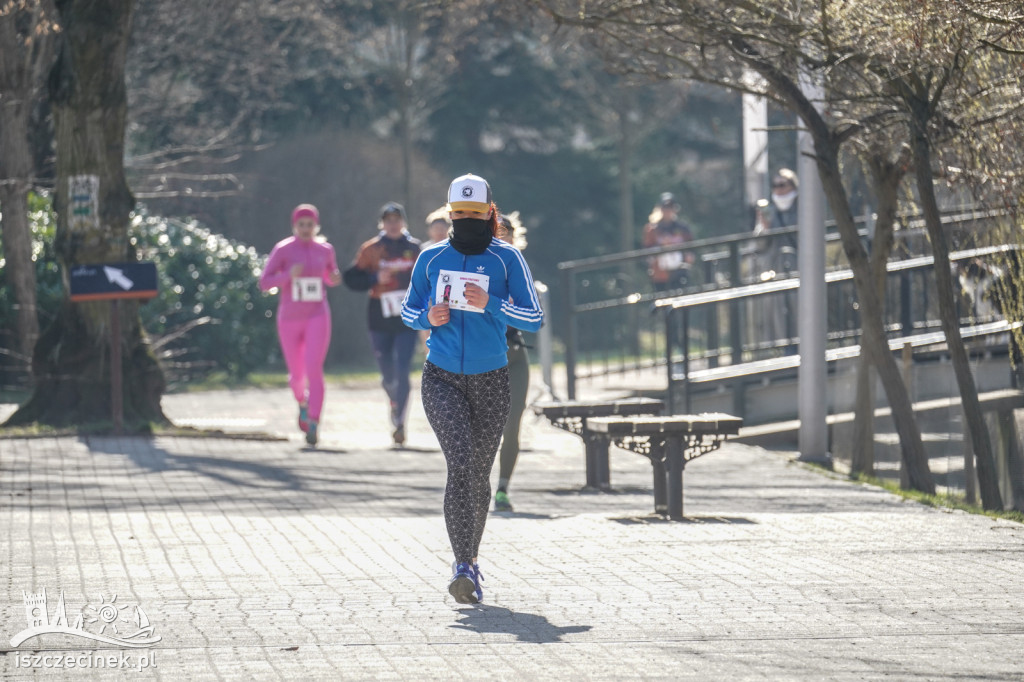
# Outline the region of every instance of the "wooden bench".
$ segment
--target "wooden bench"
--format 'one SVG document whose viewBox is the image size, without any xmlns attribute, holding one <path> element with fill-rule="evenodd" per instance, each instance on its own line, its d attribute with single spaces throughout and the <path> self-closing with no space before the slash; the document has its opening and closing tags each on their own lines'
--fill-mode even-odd
<svg viewBox="0 0 1024 682">
<path fill-rule="evenodd" d="M 612 400 L 579 400 L 535 403 L 532 407 L 536 414 L 545 416 L 556 427 L 575 434 L 583 438 L 585 449 L 586 489 L 610 490 L 610 470 L 607 437 L 597 437 L 589 430 L 586 419 L 593 417 L 657 415 L 664 410 L 664 401 L 647 398 L 626 398 Z"/>
<path fill-rule="evenodd" d="M 599 417 L 586 419 L 586 429 L 596 437 L 605 440 L 605 449 L 610 442 L 647 457 L 652 463 L 655 512 L 675 520 L 683 520 L 683 471 L 688 461 L 719 448 L 728 436 L 736 435 L 742 425 L 742 419 L 727 414 L 710 413 L 698 415 L 679 415 L 655 417 Z"/>
</svg>

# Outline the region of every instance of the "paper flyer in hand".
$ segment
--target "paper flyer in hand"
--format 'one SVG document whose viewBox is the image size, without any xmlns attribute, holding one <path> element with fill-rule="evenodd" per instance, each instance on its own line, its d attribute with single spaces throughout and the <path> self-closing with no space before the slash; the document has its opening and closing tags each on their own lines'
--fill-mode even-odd
<svg viewBox="0 0 1024 682">
<path fill-rule="evenodd" d="M 465 286 L 469 283 L 476 284 L 486 291 L 488 290 L 489 279 L 488 275 L 474 273 L 446 270 L 441 270 L 438 276 L 435 303 L 447 302 L 451 308 L 470 312 L 483 313 L 484 309 L 469 305 L 465 301 Z"/>
</svg>

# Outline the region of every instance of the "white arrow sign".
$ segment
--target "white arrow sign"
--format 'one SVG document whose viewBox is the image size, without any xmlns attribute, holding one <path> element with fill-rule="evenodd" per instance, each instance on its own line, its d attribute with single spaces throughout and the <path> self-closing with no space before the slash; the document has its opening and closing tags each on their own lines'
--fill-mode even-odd
<svg viewBox="0 0 1024 682">
<path fill-rule="evenodd" d="M 125 276 L 122 270 L 104 265 L 104 272 L 109 282 L 115 283 L 125 290 L 129 290 L 133 287 L 133 282 Z"/>
</svg>

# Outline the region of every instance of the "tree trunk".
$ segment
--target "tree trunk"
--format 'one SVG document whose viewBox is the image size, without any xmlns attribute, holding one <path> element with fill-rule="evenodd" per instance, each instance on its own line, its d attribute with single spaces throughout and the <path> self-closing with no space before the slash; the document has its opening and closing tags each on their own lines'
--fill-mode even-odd
<svg viewBox="0 0 1024 682">
<path fill-rule="evenodd" d="M 618 149 L 619 196 L 620 250 L 624 252 L 637 248 L 636 230 L 633 207 L 633 176 L 632 172 L 633 156 L 633 135 L 632 124 L 629 120 L 631 97 L 624 97 L 617 111 L 618 135 L 617 145 Z"/>
<path fill-rule="evenodd" d="M 934 191 L 930 146 L 925 128 L 926 115 L 918 109 L 913 115 L 911 148 L 913 152 L 916 183 L 933 252 L 936 293 L 942 325 L 957 381 L 968 432 L 976 461 L 976 467 L 983 508 L 987 510 L 1001 510 L 1003 507 L 993 455 L 989 431 L 985 422 L 966 350 L 961 336 L 949 259 L 949 252 Z"/>
<path fill-rule="evenodd" d="M 922 492 L 934 494 L 935 486 L 928 464 L 919 427 L 916 421 L 909 395 L 894 357 L 889 350 L 885 332 L 882 306 L 875 290 L 870 262 L 859 237 L 840 171 L 838 159 L 839 144 L 825 120 L 812 103 L 800 91 L 796 83 L 775 69 L 771 63 L 754 60 L 748 64 L 764 76 L 789 103 L 791 109 L 799 115 L 814 139 L 818 173 L 838 230 L 843 248 L 849 262 L 860 306 L 862 328 L 861 347 L 868 359 L 878 370 L 892 413 L 892 417 L 900 439 L 903 466 L 907 474 L 907 485 Z"/>
<path fill-rule="evenodd" d="M 50 77 L 50 95 L 53 108 L 57 158 L 55 202 L 58 218 L 55 246 L 67 282 L 69 269 L 76 265 L 133 260 L 128 238 L 129 215 L 134 201 L 125 181 L 123 163 L 126 104 L 124 65 L 134 0 L 60 0 L 56 3 L 62 26 L 57 60 Z M 36 385 L 32 398 L 9 419 L 9 424 L 41 423 L 63 425 L 107 423 L 111 419 L 110 302 L 65 302 L 53 324 L 41 335 L 32 360 Z M 127 431 L 147 430 L 152 422 L 166 422 L 159 404 L 165 385 L 161 370 L 143 338 L 136 301 L 125 300 L 120 307 L 122 360 L 124 420 Z M 99 177 L 97 222 L 93 225 L 73 225 L 69 219 L 69 181 L 73 176 L 92 175 Z"/>
<path fill-rule="evenodd" d="M 29 137 L 30 122 L 34 96 L 38 86 L 35 57 L 49 54 L 45 43 L 53 39 L 49 32 L 41 31 L 30 39 L 25 38 L 18 24 L 39 25 L 27 14 L 34 11 L 38 16 L 38 8 L 8 9 L 0 14 L 0 110 L 0 205 L 7 286 L 11 288 L 17 313 L 15 350 L 20 356 L 20 364 L 28 370 L 33 348 L 39 333 L 36 297 L 36 284 L 27 201 L 34 173 L 34 162 Z"/>
<path fill-rule="evenodd" d="M 935 493 L 935 484 L 929 469 L 920 431 L 909 395 L 894 357 L 889 349 L 884 327 L 883 310 L 875 289 L 875 285 L 867 255 L 857 233 L 834 150 L 828 147 L 828 153 L 822 154 L 822 144 L 815 144 L 818 151 L 818 167 L 824 190 L 831 206 L 843 246 L 852 270 L 861 311 L 862 333 L 862 348 L 871 363 L 878 369 L 892 412 L 894 423 L 900 438 L 903 465 L 907 475 L 907 484 L 910 488 L 931 494 Z"/>
<path fill-rule="evenodd" d="M 870 254 L 870 266 L 875 289 L 884 316 L 884 297 L 887 281 L 887 264 L 894 242 L 894 228 L 898 206 L 898 192 L 903 173 L 901 164 L 890 163 L 877 154 L 867 160 L 878 204 L 877 216 Z M 875 369 L 869 360 L 867 354 L 861 354 L 857 375 L 857 392 L 854 425 L 854 442 L 851 460 L 851 474 L 874 475 L 874 383 Z"/>
<path fill-rule="evenodd" d="M 32 253 L 31 235 L 27 207 L 29 184 L 13 173 L 0 173 L 0 210 L 2 214 L 2 235 L 4 250 L 6 282 L 11 288 L 17 313 L 15 332 L 17 340 L 16 351 L 19 356 L 19 364 L 28 369 L 34 346 L 39 334 L 36 294 L 36 281 Z M 4 144 L 0 144 L 0 156 L 5 156 L 9 148 Z M 4 120 L 5 132 L 9 120 Z"/>
</svg>

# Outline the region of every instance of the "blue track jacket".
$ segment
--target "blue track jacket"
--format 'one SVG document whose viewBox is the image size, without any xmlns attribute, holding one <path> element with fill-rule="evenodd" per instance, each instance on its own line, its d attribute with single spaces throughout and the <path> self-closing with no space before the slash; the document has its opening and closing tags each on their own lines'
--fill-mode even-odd
<svg viewBox="0 0 1024 682">
<path fill-rule="evenodd" d="M 427 360 L 447 371 L 462 374 L 478 374 L 494 370 L 507 365 L 507 344 L 505 334 L 507 326 L 533 332 L 542 327 L 543 315 L 530 271 L 520 250 L 494 237 L 486 251 L 478 255 L 465 255 L 454 249 L 446 239 L 423 250 L 419 255 L 412 271 L 411 281 L 402 305 L 402 320 L 413 329 L 430 330 Z M 483 313 L 452 309 L 449 322 L 439 327 L 432 327 L 427 318 L 430 307 L 438 302 L 436 294 L 441 270 L 488 275 L 488 302 Z"/>
</svg>

